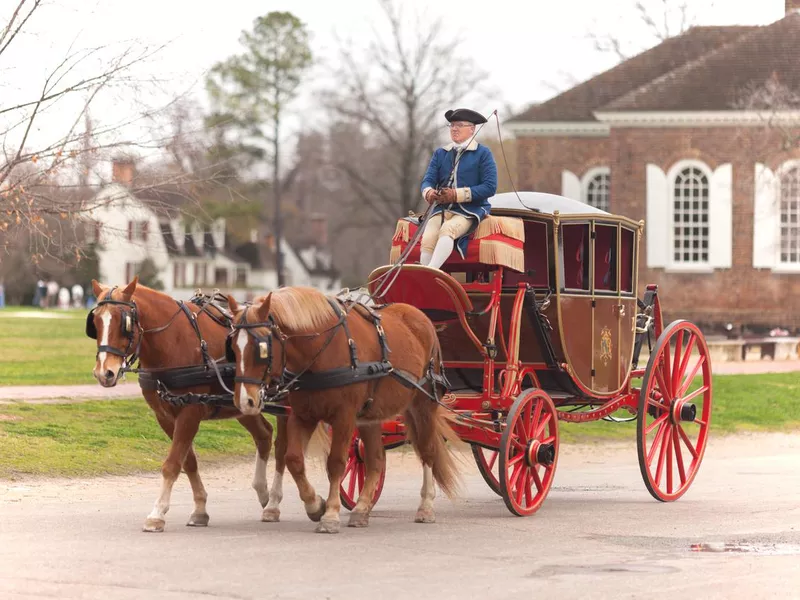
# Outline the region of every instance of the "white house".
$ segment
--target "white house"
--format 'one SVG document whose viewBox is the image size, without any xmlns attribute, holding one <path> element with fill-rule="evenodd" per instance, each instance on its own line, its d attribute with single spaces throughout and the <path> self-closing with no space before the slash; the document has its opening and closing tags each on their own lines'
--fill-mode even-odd
<svg viewBox="0 0 800 600">
<path fill-rule="evenodd" d="M 97 243 L 101 282 L 113 285 L 124 285 L 138 273 L 147 257 L 153 261 L 165 293 L 178 299 L 188 299 L 199 288 L 208 293 L 215 288 L 245 301 L 278 287 L 273 249 L 258 246 L 256 231 L 251 232 L 250 242 L 237 245 L 232 244 L 227 233 L 225 220 L 221 218 L 208 225 L 187 223 L 178 207 L 185 201 L 177 192 L 171 199 L 168 192 L 155 198 L 152 191 L 137 192 L 131 187 L 133 164 L 114 162 L 114 182 L 99 190 L 92 203 L 93 208 L 87 213 L 88 224 L 84 229 L 87 243 Z M 326 248 L 327 236 L 325 221 L 317 217 L 310 224 L 314 241 L 301 248 L 295 248 L 282 239 L 286 285 L 308 285 L 326 292 L 338 292 L 341 288 L 339 275 Z"/>
</svg>

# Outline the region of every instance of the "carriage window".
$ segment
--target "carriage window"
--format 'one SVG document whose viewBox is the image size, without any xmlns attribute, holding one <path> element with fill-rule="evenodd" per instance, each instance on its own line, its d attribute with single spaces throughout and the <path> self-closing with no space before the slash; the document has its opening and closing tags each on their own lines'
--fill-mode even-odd
<svg viewBox="0 0 800 600">
<path fill-rule="evenodd" d="M 562 226 L 562 261 L 564 277 L 563 286 L 567 289 L 589 290 L 589 257 L 590 237 L 588 224 L 567 224 Z"/>
<path fill-rule="evenodd" d="M 633 268 L 635 257 L 635 232 L 631 230 L 623 228 L 621 239 L 621 254 L 619 263 L 621 272 L 621 290 L 624 292 L 633 292 Z"/>
<path fill-rule="evenodd" d="M 538 222 L 525 222 L 524 258 L 525 262 L 525 272 L 521 273 L 511 270 L 504 270 L 503 286 L 517 288 L 520 283 L 526 283 L 535 287 L 548 287 L 549 280 L 548 240 L 550 239 L 546 224 Z"/>
<path fill-rule="evenodd" d="M 617 227 L 597 225 L 595 229 L 594 277 L 594 286 L 595 290 L 606 291 L 616 291 L 617 285 Z"/>
</svg>

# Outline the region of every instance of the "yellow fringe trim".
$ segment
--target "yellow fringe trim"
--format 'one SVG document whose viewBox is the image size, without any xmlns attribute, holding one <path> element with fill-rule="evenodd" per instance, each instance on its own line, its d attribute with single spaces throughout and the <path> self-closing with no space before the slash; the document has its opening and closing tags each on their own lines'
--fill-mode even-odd
<svg viewBox="0 0 800 600">
<path fill-rule="evenodd" d="M 479 253 L 479 262 L 484 263 L 501 265 L 519 272 L 524 272 L 525 268 L 525 264 L 524 253 L 522 249 L 515 248 L 500 241 L 490 240 L 485 240 L 480 242 Z"/>
<path fill-rule="evenodd" d="M 391 248 L 389 262 L 390 264 L 394 264 L 401 256 L 401 246 L 397 245 L 393 245 Z"/>
<path fill-rule="evenodd" d="M 393 237 L 393 241 L 397 241 L 408 242 L 410 238 L 410 222 L 405 220 L 399 220 L 396 227 L 395 233 Z"/>
<path fill-rule="evenodd" d="M 473 235 L 474 239 L 479 239 L 496 234 L 502 234 L 510 238 L 520 241 L 525 241 L 524 228 L 524 224 L 523 220 L 518 218 L 493 216 L 489 215 L 481 221 Z"/>
</svg>

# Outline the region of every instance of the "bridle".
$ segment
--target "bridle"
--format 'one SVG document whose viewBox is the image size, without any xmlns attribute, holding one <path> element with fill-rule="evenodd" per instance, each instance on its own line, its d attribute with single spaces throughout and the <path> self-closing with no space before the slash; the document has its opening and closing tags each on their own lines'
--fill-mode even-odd
<svg viewBox="0 0 800 600">
<path fill-rule="evenodd" d="M 137 306 L 134 301 L 115 300 L 111 297 L 118 286 L 114 286 L 108 294 L 91 309 L 87 316 L 85 330 L 87 336 L 96 340 L 98 333 L 94 321 L 95 311 L 100 307 L 106 305 L 117 305 L 126 307 L 130 310 L 122 310 L 121 319 L 121 326 L 122 334 L 127 338 L 127 345 L 124 351 L 109 345 L 101 345 L 97 346 L 96 358 L 101 353 L 107 353 L 123 358 L 123 366 L 119 373 L 129 370 L 130 366 L 137 360 L 144 332 L 139 322 Z M 138 332 L 138 342 L 134 345 L 136 329 Z"/>
<path fill-rule="evenodd" d="M 336 300 L 328 299 L 338 318 L 337 322 L 323 331 L 307 334 L 285 335 L 270 314 L 266 322 L 247 322 L 247 309 L 242 312 L 240 320 L 232 324 L 232 331 L 226 340 L 226 359 L 230 362 L 235 362 L 235 355 L 233 349 L 233 341 L 239 331 L 245 331 L 255 342 L 255 364 L 264 364 L 264 370 L 260 378 L 235 375 L 234 383 L 258 385 L 262 401 L 274 402 L 287 395 L 290 391 L 297 389 L 302 376 L 308 373 L 311 367 L 332 342 L 339 328 L 343 328 L 348 340 L 351 364 L 350 369 L 356 370 L 358 365 L 355 342 L 350 334 L 347 319 L 348 312 L 341 309 Z M 296 374 L 289 372 L 286 368 L 287 355 L 286 344 L 291 339 L 319 337 L 329 332 L 328 338 L 303 370 Z M 272 376 L 274 337 L 281 346 L 281 369 L 278 377 Z M 267 335 L 261 335 L 258 330 L 267 329 Z M 268 376 L 275 382 L 268 382 Z"/>
</svg>

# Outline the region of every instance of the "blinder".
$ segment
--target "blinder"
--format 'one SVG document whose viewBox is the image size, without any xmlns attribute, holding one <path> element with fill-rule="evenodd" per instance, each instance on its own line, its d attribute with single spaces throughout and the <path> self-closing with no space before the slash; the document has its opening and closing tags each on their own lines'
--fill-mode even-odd
<svg viewBox="0 0 800 600">
<path fill-rule="evenodd" d="M 92 309 L 87 315 L 85 327 L 85 332 L 88 337 L 96 340 L 98 333 L 96 327 L 94 323 L 94 309 Z"/>
<path fill-rule="evenodd" d="M 235 362 L 235 356 L 232 344 L 232 340 L 233 332 L 226 337 L 225 346 L 225 357 L 227 361 L 232 363 Z"/>
</svg>

